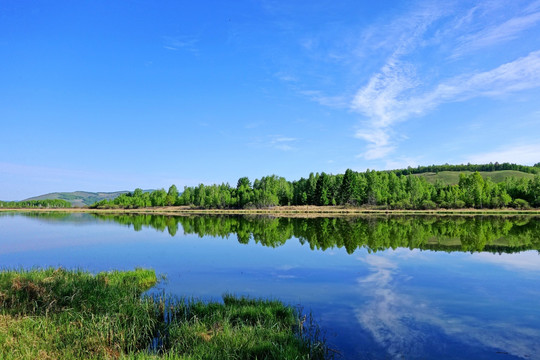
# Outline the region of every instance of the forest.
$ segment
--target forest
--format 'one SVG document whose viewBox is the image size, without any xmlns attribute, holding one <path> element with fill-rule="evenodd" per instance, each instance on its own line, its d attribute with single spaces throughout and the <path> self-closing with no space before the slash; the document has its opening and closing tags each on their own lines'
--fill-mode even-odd
<svg viewBox="0 0 540 360">
<path fill-rule="evenodd" d="M 37 200 L 15 201 L 0 201 L 0 208 L 71 208 L 71 202 L 61 199 L 46 199 L 44 200 Z"/>
<path fill-rule="evenodd" d="M 396 170 L 390 170 L 396 173 L 396 175 L 402 175 L 417 174 L 429 172 L 454 171 L 494 171 L 511 170 L 534 174 L 540 174 L 540 162 L 532 166 L 521 165 L 509 163 L 502 163 L 494 162 L 496 163 L 482 164 L 476 164 L 448 165 L 450 164 L 439 165 L 419 166 L 415 168 L 410 167 L 406 169 Z"/>
<path fill-rule="evenodd" d="M 298 206 L 307 205 L 330 206 L 341 205 L 355 207 L 365 206 L 381 209 L 413 209 L 428 210 L 440 208 L 449 209 L 471 208 L 482 209 L 493 209 L 511 207 L 519 209 L 540 208 L 540 164 L 530 167 L 521 165 L 496 163 L 484 165 L 446 165 L 421 167 L 403 170 L 355 172 L 349 169 L 343 174 L 310 173 L 308 177 L 293 181 L 275 175 L 265 176 L 252 182 L 246 177 L 240 177 L 235 187 L 227 183 L 186 187 L 180 192 L 174 184 L 167 191 L 163 189 L 147 192 L 140 189 L 121 195 L 113 200 L 103 200 L 93 204 L 90 208 L 137 208 L 161 206 L 187 206 L 209 209 L 244 209 L 267 208 L 278 206 Z M 476 171 L 470 174 L 462 173 L 457 184 L 444 184 L 439 181 L 431 184 L 423 176 L 411 176 L 412 173 L 458 170 L 463 171 Z M 535 173 L 533 178 L 509 178 L 497 183 L 488 178 L 484 179 L 478 171 L 487 171 L 527 169 L 526 173 Z"/>
</svg>

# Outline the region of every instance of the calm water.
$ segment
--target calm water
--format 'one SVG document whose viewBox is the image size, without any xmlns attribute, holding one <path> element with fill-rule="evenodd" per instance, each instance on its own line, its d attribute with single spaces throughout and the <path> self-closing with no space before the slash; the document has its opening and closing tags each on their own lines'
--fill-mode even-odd
<svg viewBox="0 0 540 360">
<path fill-rule="evenodd" d="M 325 331 L 331 347 L 339 351 L 344 359 L 540 359 L 540 219 L 532 217 L 460 217 L 373 217 L 349 219 L 301 219 L 242 217 L 97 216 L 89 214 L 0 214 L 0 266 L 6 268 L 59 266 L 97 271 L 116 269 L 132 269 L 137 266 L 153 268 L 159 273 L 167 275 L 167 281 L 159 286 L 177 295 L 219 300 L 223 293 L 276 298 L 293 305 L 300 304 L 306 310 L 312 310 L 315 318 Z"/>
</svg>

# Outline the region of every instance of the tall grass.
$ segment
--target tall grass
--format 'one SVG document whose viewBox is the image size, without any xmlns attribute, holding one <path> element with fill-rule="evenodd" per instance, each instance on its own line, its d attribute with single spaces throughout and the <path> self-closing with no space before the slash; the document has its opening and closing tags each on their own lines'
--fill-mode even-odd
<svg viewBox="0 0 540 360">
<path fill-rule="evenodd" d="M 148 359 L 325 359 L 329 352 L 317 332 L 307 329 L 300 317 L 300 312 L 275 300 L 239 298 L 229 295 L 224 296 L 222 303 L 177 299 L 163 295 L 142 295 L 157 282 L 154 270 L 137 269 L 129 272 L 110 272 L 93 275 L 84 271 L 56 269 L 4 271 L 0 273 L 0 359 L 118 359 L 125 358 Z"/>
</svg>

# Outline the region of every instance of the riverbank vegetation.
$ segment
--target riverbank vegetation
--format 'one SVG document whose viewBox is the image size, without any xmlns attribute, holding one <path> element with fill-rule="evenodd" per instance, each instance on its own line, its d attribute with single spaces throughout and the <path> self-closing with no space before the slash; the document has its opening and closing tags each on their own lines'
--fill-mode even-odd
<svg viewBox="0 0 540 360">
<path fill-rule="evenodd" d="M 274 175 L 263 177 L 252 182 L 246 177 L 239 178 L 235 187 L 228 184 L 201 185 L 194 187 L 185 187 L 181 193 L 174 184 L 166 191 L 162 189 L 146 193 L 139 189 L 111 200 L 104 200 L 96 203 L 90 207 L 100 209 L 123 208 L 138 208 L 168 206 L 187 206 L 209 209 L 246 209 L 267 208 L 277 206 L 303 206 L 307 205 L 328 206 L 341 205 L 355 207 L 367 206 L 382 209 L 460 209 L 464 208 L 487 209 L 514 208 L 519 209 L 540 208 L 540 164 L 530 167 L 511 164 L 489 164 L 485 165 L 434 166 L 403 170 L 355 172 L 349 169 L 343 174 L 312 173 L 306 178 L 291 182 L 282 177 Z M 460 174 L 457 183 L 444 183 L 438 180 L 431 183 L 423 176 L 414 175 L 436 171 L 450 171 L 452 168 L 461 171 L 476 171 Z M 489 177 L 484 178 L 476 169 L 499 171 L 518 171 L 527 170 L 524 177 L 505 177 L 503 181 L 495 182 Z"/>
<path fill-rule="evenodd" d="M 240 298 L 228 295 L 223 297 L 223 302 L 208 303 L 194 300 L 186 301 L 155 295 L 141 295 L 156 283 L 155 271 L 140 269 L 128 272 L 108 272 L 95 275 L 80 271 L 70 271 L 59 269 L 4 271 L 0 272 L 0 359 L 11 359 L 182 359 L 323 359 L 328 354 L 325 345 L 317 338 L 320 334 L 316 326 L 302 321 L 299 312 L 277 301 Z"/>
<path fill-rule="evenodd" d="M 44 200 L 37 200 L 15 201 L 0 201 L 0 208 L 8 208 L 12 209 L 23 208 L 45 208 L 49 209 L 60 208 L 71 208 L 71 202 L 61 199 L 46 199 Z"/>
</svg>

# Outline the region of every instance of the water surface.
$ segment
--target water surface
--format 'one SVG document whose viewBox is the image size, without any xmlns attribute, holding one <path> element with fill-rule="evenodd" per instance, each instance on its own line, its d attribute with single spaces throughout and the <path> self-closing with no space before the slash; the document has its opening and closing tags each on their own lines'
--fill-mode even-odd
<svg viewBox="0 0 540 360">
<path fill-rule="evenodd" d="M 229 216 L 197 217 L 136 216 L 132 215 L 114 216 L 56 213 L 15 213 L 0 215 L 0 266 L 5 268 L 59 266 L 97 271 L 116 269 L 131 269 L 137 266 L 150 267 L 167 276 L 167 281 L 160 286 L 173 294 L 217 300 L 224 293 L 276 298 L 311 311 L 326 333 L 329 344 L 347 359 L 431 359 L 540 359 L 540 220 L 535 217 L 412 217 L 313 218 L 309 219 Z"/>
</svg>

